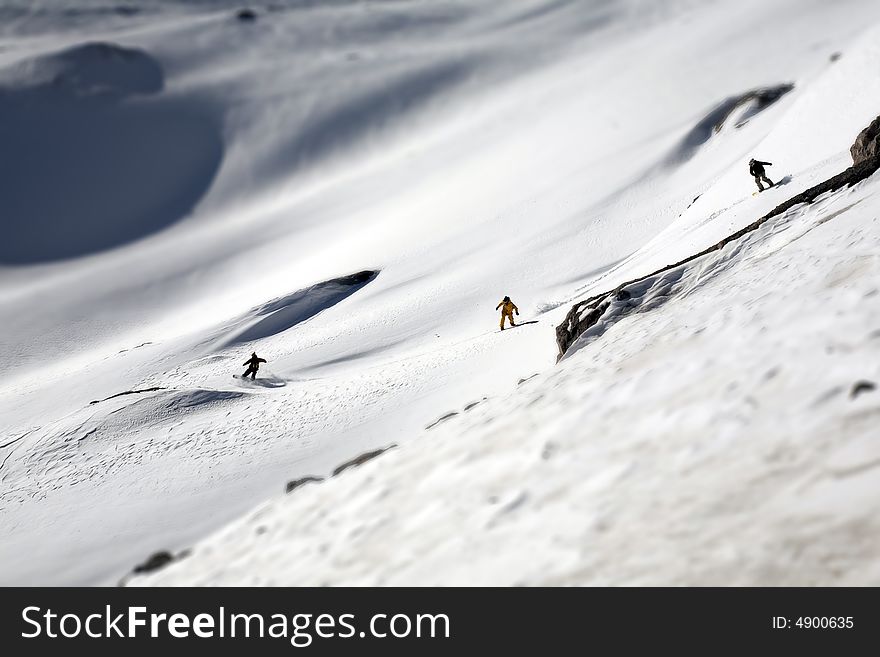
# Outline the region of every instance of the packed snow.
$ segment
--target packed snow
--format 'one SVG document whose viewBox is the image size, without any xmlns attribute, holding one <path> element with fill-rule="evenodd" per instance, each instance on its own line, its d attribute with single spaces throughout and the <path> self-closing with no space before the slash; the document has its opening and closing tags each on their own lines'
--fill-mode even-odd
<svg viewBox="0 0 880 657">
<path fill-rule="evenodd" d="M 113 584 L 156 551 L 188 554 L 156 573 L 126 580 L 138 584 L 875 584 L 880 580 L 878 533 L 880 374 L 880 176 L 796 207 L 716 252 L 642 281 L 558 362 L 554 331 L 574 302 L 697 253 L 851 164 L 848 147 L 880 110 L 880 7 L 874 0 L 758 2 L 754 0 L 437 1 L 351 0 L 254 5 L 255 21 L 238 20 L 239 2 L 0 1 L 0 287 L 0 348 L 7 371 L 0 383 L 0 582 L 7 584 Z M 774 163 L 767 174 L 780 184 L 758 196 L 746 164 L 751 156 Z M 519 307 L 523 326 L 500 333 L 495 305 L 508 294 Z M 267 360 L 253 382 L 233 378 L 253 351 Z"/>
</svg>

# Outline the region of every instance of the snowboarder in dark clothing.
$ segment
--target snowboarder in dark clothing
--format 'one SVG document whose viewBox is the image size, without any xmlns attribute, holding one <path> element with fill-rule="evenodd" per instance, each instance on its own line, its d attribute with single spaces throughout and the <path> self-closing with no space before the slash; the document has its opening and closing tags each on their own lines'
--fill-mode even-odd
<svg viewBox="0 0 880 657">
<path fill-rule="evenodd" d="M 772 163 L 759 161 L 753 158 L 749 163 L 749 169 L 750 173 L 754 178 L 760 192 L 765 190 L 762 185 L 762 181 L 768 184 L 769 188 L 774 186 L 774 184 L 766 175 L 764 167 L 767 166 L 772 166 Z"/>
<path fill-rule="evenodd" d="M 248 366 L 248 369 L 243 374 L 242 378 L 246 378 L 250 374 L 253 381 L 259 368 L 259 364 L 267 362 L 266 360 L 257 356 L 253 351 L 252 356 L 243 364 Z"/>
</svg>

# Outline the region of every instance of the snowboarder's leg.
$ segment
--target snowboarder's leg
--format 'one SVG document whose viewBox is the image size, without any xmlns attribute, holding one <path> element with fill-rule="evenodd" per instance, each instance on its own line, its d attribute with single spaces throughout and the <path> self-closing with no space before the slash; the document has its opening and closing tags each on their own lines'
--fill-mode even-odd
<svg viewBox="0 0 880 657">
<path fill-rule="evenodd" d="M 505 319 L 505 315 L 502 311 L 500 323 L 500 329 L 503 330 L 504 330 Z"/>
<path fill-rule="evenodd" d="M 759 190 L 760 191 L 764 191 L 764 187 L 762 185 L 760 176 L 755 176 L 754 178 Z"/>
<path fill-rule="evenodd" d="M 769 187 L 773 187 L 774 185 L 774 183 L 765 175 L 763 175 L 762 178 L 763 181 L 767 183 Z"/>
</svg>

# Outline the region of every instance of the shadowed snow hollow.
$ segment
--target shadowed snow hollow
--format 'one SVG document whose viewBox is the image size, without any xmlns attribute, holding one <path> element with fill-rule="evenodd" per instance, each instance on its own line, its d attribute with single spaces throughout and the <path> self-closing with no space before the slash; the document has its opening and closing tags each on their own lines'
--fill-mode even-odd
<svg viewBox="0 0 880 657">
<path fill-rule="evenodd" d="M 31 264 L 85 255 L 125 244 L 163 229 L 186 216 L 208 190 L 223 158 L 223 142 L 218 128 L 194 100 L 162 98 L 164 75 L 160 64 L 144 51 L 103 43 L 90 43 L 16 64 L 0 74 L 0 207 L 3 213 L 3 238 L 0 242 L 0 264 Z"/>
</svg>

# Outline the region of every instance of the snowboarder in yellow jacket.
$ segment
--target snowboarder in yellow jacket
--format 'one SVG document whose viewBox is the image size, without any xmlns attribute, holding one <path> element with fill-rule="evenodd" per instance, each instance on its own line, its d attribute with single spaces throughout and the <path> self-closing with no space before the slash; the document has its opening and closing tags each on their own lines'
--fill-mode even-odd
<svg viewBox="0 0 880 657">
<path fill-rule="evenodd" d="M 505 317 L 509 320 L 511 326 L 516 326 L 513 316 L 514 312 L 519 316 L 519 312 L 517 307 L 511 300 L 509 296 L 505 296 L 503 300 L 496 307 L 496 311 L 500 308 L 502 313 L 501 316 L 500 327 L 503 332 L 505 325 Z"/>
</svg>

